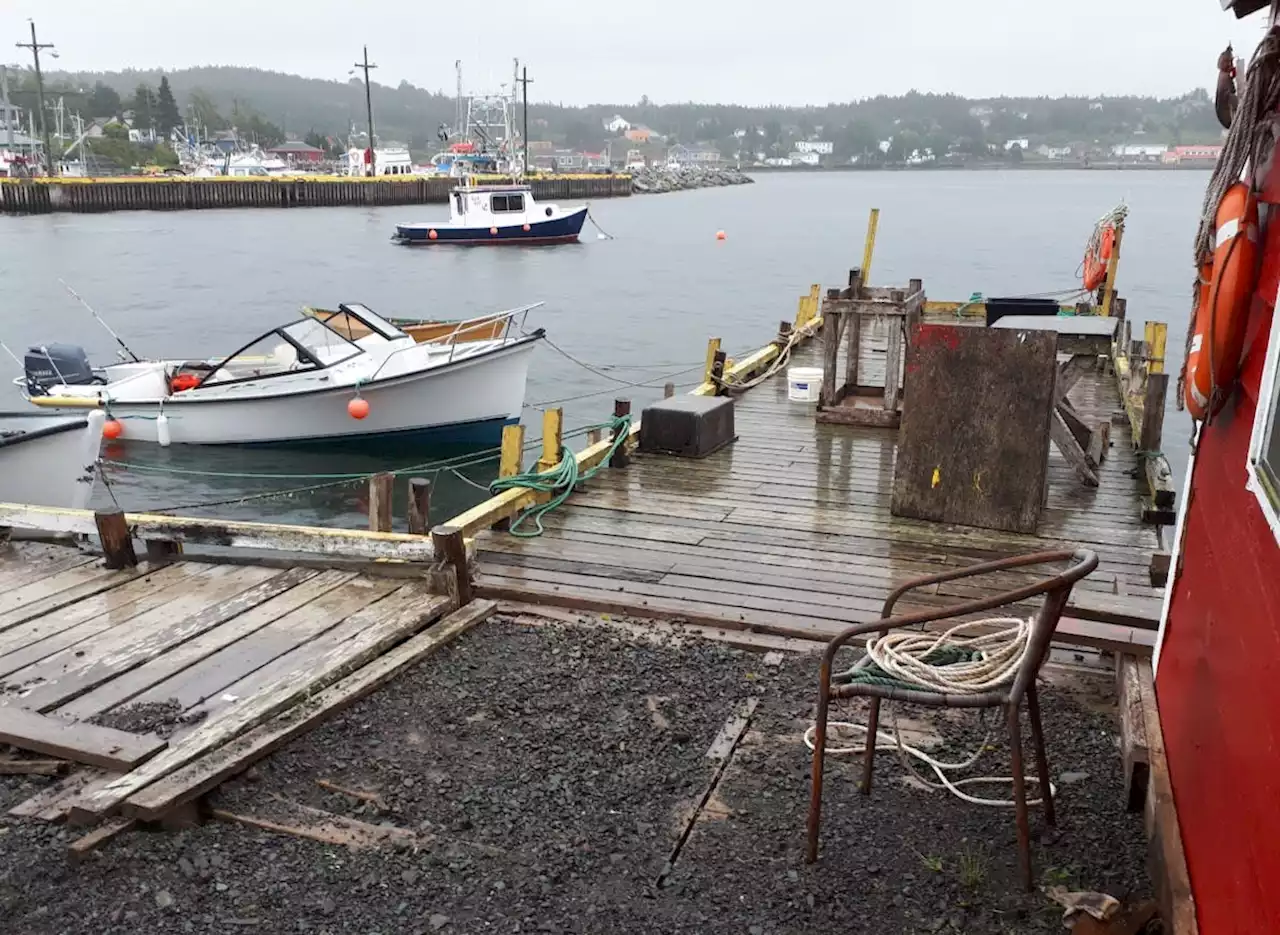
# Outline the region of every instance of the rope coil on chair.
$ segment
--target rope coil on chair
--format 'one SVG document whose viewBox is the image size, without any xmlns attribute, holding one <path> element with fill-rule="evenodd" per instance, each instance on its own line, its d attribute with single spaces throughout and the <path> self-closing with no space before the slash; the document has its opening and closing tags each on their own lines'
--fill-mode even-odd
<svg viewBox="0 0 1280 935">
<path fill-rule="evenodd" d="M 939 635 L 914 631 L 891 632 L 866 641 L 867 665 L 856 666 L 832 680 L 878 682 L 948 694 L 976 694 L 996 689 L 1013 681 L 1027 654 L 1031 629 L 1030 621 L 1014 618 L 994 618 L 957 624 Z M 946 763 L 903 741 L 895 707 L 892 711 L 893 732 L 878 730 L 875 741 L 876 750 L 896 750 L 904 769 L 926 787 L 948 791 L 971 804 L 1010 808 L 1016 804 L 1011 800 L 981 798 L 962 791 L 963 786 L 1013 783 L 1012 777 L 983 776 L 953 779 L 947 774 L 970 768 L 988 749 L 993 734 L 990 729 L 974 754 L 958 763 Z M 862 745 L 832 746 L 829 739 L 824 751 L 833 755 L 866 753 L 866 726 L 850 722 L 832 721 L 827 724 L 831 734 L 846 732 L 862 738 Z M 934 782 L 919 774 L 909 762 L 913 757 L 933 769 L 938 781 Z M 815 726 L 808 727 L 803 738 L 810 752 L 814 749 Z M 983 631 L 992 626 L 1003 626 L 1003 630 L 964 635 L 975 630 Z M 1041 799 L 1029 799 L 1027 805 L 1040 805 Z M 1028 776 L 1026 782 L 1038 782 L 1037 778 Z M 1050 795 L 1057 793 L 1051 783 Z"/>
</svg>

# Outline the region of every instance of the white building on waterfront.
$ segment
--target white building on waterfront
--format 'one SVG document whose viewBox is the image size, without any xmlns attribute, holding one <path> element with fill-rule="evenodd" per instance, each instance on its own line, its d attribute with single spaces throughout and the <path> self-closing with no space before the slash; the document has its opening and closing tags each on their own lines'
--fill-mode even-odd
<svg viewBox="0 0 1280 935">
<path fill-rule="evenodd" d="M 821 155 L 831 155 L 834 151 L 834 143 L 831 141 L 809 140 L 797 142 L 795 146 L 796 151 L 801 153 Z"/>
<path fill-rule="evenodd" d="M 631 129 L 632 124 L 621 116 L 615 114 L 610 120 L 604 121 L 603 125 L 605 129 L 614 134 L 619 134 Z"/>
</svg>

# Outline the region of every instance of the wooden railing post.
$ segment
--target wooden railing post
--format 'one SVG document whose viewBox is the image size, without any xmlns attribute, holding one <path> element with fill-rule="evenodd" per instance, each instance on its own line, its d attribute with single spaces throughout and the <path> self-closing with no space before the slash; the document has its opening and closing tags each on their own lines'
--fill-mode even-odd
<svg viewBox="0 0 1280 935">
<path fill-rule="evenodd" d="M 408 510 L 408 529 L 411 534 L 424 536 L 429 534 L 430 526 L 430 513 L 431 481 L 426 478 L 410 478 L 409 483 Z"/>
<path fill-rule="evenodd" d="M 712 366 L 708 380 L 714 386 L 714 395 L 720 395 L 722 392 L 722 382 L 727 365 L 727 358 L 723 351 L 717 351 L 713 359 Z"/>
<path fill-rule="evenodd" d="M 473 589 L 467 561 L 465 542 L 462 531 L 451 526 L 441 525 L 432 529 L 431 535 L 437 561 L 446 564 L 451 572 L 459 606 L 467 604 L 473 599 Z"/>
<path fill-rule="evenodd" d="M 395 478 L 394 474 L 383 472 L 372 475 L 369 479 L 369 529 L 374 532 L 392 532 L 392 504 Z"/>
<path fill-rule="evenodd" d="M 626 468 L 630 462 L 630 457 L 627 451 L 627 443 L 624 441 L 611 456 L 609 464 L 610 468 Z M 631 415 L 631 401 L 626 399 L 616 399 L 614 406 L 614 418 L 620 418 Z M 611 441 L 615 441 L 618 437 L 619 429 L 615 428 L 611 432 Z"/>
<path fill-rule="evenodd" d="M 880 210 L 876 208 L 871 208 L 869 216 L 867 230 L 864 245 L 864 250 L 861 271 L 861 281 L 869 282 L 878 226 L 878 221 Z"/>
<path fill-rule="evenodd" d="M 547 409 L 543 414 L 542 454 L 537 464 L 538 473 L 553 470 L 561 461 L 563 413 L 561 408 Z"/>
<path fill-rule="evenodd" d="M 708 383 L 712 382 L 712 371 L 715 361 L 716 355 L 720 353 L 721 339 L 717 337 L 709 339 L 707 347 L 704 371 L 704 383 Z"/>
<path fill-rule="evenodd" d="M 1150 332 L 1145 336 L 1148 346 L 1148 373 L 1164 373 L 1168 325 L 1163 322 L 1148 322 Z"/>
<path fill-rule="evenodd" d="M 512 477 L 523 472 L 524 464 L 525 427 L 521 424 L 505 426 L 503 430 L 500 455 L 499 478 Z M 491 528 L 501 531 L 509 530 L 511 523 L 511 517 L 503 517 L 495 522 Z M 539 461 L 538 470 L 542 469 Z"/>
<path fill-rule="evenodd" d="M 118 509 L 109 511 L 95 512 L 94 518 L 104 555 L 106 568 L 114 570 L 135 567 L 138 563 L 131 536 L 123 511 Z"/>
<path fill-rule="evenodd" d="M 663 393 L 664 398 L 672 398 L 675 394 L 675 383 L 669 382 L 664 384 Z"/>
<path fill-rule="evenodd" d="M 1168 382 L 1168 374 L 1161 372 L 1148 373 L 1143 393 L 1143 412 L 1139 443 L 1140 449 L 1145 452 L 1159 452 L 1162 444 L 1162 429 Z"/>
</svg>

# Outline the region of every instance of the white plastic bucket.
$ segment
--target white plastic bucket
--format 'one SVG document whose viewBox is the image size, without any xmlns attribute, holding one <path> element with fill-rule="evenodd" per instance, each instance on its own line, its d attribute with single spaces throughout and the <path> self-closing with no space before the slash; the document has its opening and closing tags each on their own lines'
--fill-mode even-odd
<svg viewBox="0 0 1280 935">
<path fill-rule="evenodd" d="M 788 368 L 787 374 L 789 399 L 798 401 L 813 402 L 818 401 L 821 384 L 823 379 L 823 372 L 821 368 L 802 367 Z"/>
</svg>

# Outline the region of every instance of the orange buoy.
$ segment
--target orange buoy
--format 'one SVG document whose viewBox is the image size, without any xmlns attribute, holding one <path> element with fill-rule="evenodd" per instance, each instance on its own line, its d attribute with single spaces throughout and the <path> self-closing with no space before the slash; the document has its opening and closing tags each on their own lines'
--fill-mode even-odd
<svg viewBox="0 0 1280 935">
<path fill-rule="evenodd" d="M 110 440 L 115 440 L 122 436 L 123 432 L 123 425 L 118 419 L 111 418 L 106 420 L 103 426 L 103 436 Z"/>
<path fill-rule="evenodd" d="M 170 392 L 173 393 L 181 392 L 192 389 L 198 386 L 200 382 L 200 378 L 194 374 L 181 373 L 174 376 L 170 381 Z"/>
<path fill-rule="evenodd" d="M 428 238 L 431 240 L 436 240 L 438 237 L 438 232 L 434 229 L 430 229 L 428 233 Z"/>
<path fill-rule="evenodd" d="M 348 402 L 347 409 L 349 416 L 357 420 L 361 420 L 367 417 L 370 411 L 370 405 L 366 400 L 360 397 L 355 397 Z"/>
<path fill-rule="evenodd" d="M 1246 335 L 1250 302 L 1258 278 L 1258 202 L 1247 184 L 1238 181 L 1226 191 L 1218 205 L 1215 221 L 1216 232 L 1213 258 L 1202 270 L 1194 315 L 1194 332 L 1186 364 L 1184 401 L 1192 418 L 1201 419 L 1218 411 L 1228 396 L 1226 392 L 1238 375 Z"/>
<path fill-rule="evenodd" d="M 726 240 L 727 236 L 725 230 L 719 230 L 716 234 L 716 238 L 718 241 L 722 241 Z"/>
<path fill-rule="evenodd" d="M 531 229 L 531 226 L 527 223 L 526 222 L 523 226 L 523 230 L 528 233 Z"/>
<path fill-rule="evenodd" d="M 490 228 L 490 234 L 495 236 L 498 234 L 498 230 L 495 226 Z"/>
<path fill-rule="evenodd" d="M 1092 291 L 1102 285 L 1105 280 L 1109 263 L 1114 249 L 1115 237 L 1115 227 L 1109 224 L 1104 227 L 1096 249 L 1087 249 L 1084 257 L 1083 268 L 1083 282 L 1086 290 Z"/>
</svg>

